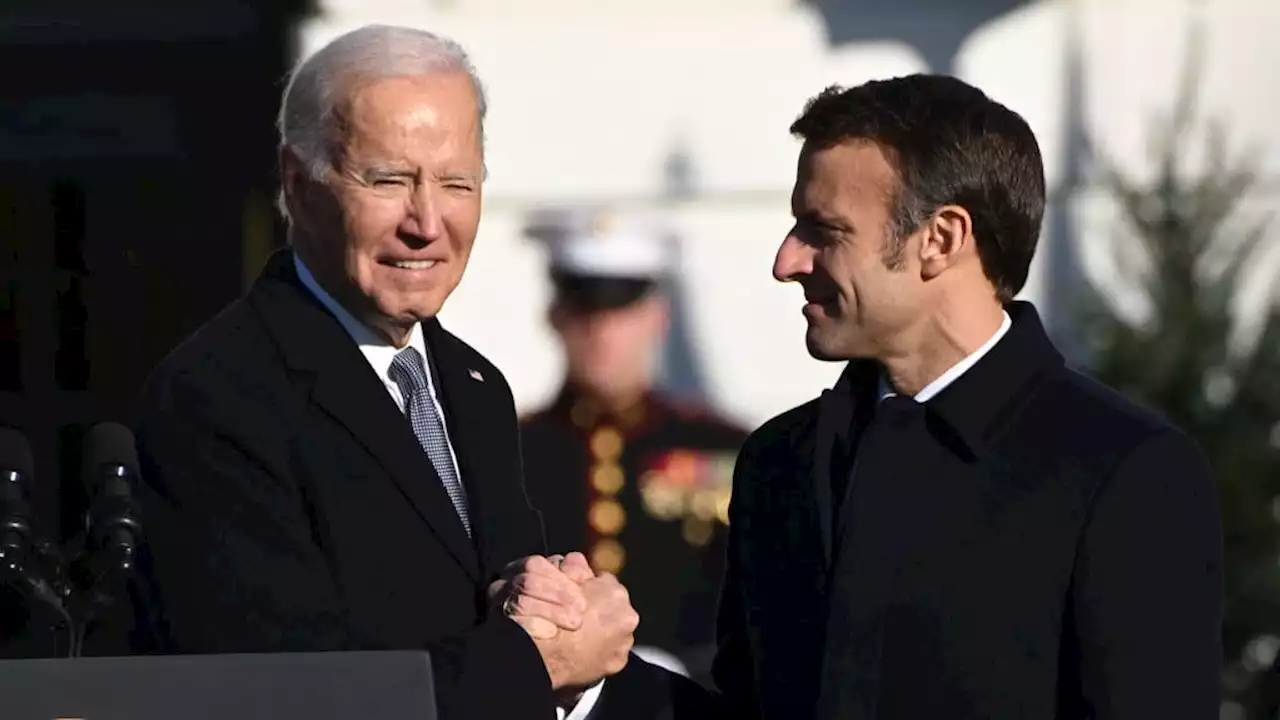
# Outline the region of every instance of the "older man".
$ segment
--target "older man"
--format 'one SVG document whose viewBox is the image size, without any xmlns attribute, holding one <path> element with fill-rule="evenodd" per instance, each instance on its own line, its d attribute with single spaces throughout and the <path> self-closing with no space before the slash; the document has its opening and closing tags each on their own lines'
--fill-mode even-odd
<svg viewBox="0 0 1280 720">
<path fill-rule="evenodd" d="M 840 720 L 1036 718 L 1070 720 L 1203 719 L 1217 717 L 1220 685 L 1221 532 L 1212 477 L 1201 451 L 1178 429 L 1064 365 L 1031 305 L 1017 300 L 1036 248 L 1046 198 L 1038 142 L 1022 117 L 954 77 L 917 75 L 824 92 L 813 100 L 791 129 L 803 140 L 791 202 L 795 223 L 778 250 L 773 275 L 803 288 L 807 350 L 818 359 L 847 364 L 834 389 L 767 422 L 748 439 L 736 463 L 714 676 L 733 717 Z M 607 682 L 596 711 L 626 717 L 632 672 Z M 658 678 L 644 698 L 679 680 Z"/>
<path fill-rule="evenodd" d="M 624 591 L 612 576 L 593 577 L 580 556 L 576 580 L 584 583 L 569 605 L 586 613 L 567 633 L 525 619 L 529 631 L 494 609 L 488 587 L 512 561 L 545 552 L 540 522 L 523 489 L 516 412 L 503 374 L 434 318 L 463 275 L 477 232 L 482 197 L 484 96 L 467 58 L 457 44 L 421 31 L 369 26 L 340 37 L 298 66 L 285 92 L 279 119 L 283 209 L 288 213 L 290 249 L 275 255 L 249 293 L 199 330 L 157 367 L 142 397 L 136 428 L 145 486 L 142 500 L 150 536 L 145 611 L 153 632 L 139 650 L 199 653 L 424 648 L 433 654 L 441 718 L 555 717 L 555 709 L 625 664 L 637 620 Z M 522 599 L 520 608 L 556 620 L 557 608 Z M 556 585 L 542 587 L 555 600 Z"/>
</svg>

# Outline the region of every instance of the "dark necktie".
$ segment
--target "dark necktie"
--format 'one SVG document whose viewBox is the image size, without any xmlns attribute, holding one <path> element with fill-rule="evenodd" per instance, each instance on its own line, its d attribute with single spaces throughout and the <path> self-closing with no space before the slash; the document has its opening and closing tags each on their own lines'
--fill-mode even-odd
<svg viewBox="0 0 1280 720">
<path fill-rule="evenodd" d="M 399 387 L 405 399 L 405 411 L 414 433 L 440 478 L 469 537 L 471 533 L 465 491 L 458 476 L 449 447 L 448 438 L 440 415 L 430 394 L 424 361 L 416 349 L 408 347 L 398 353 L 393 360 L 389 374 Z"/>
</svg>

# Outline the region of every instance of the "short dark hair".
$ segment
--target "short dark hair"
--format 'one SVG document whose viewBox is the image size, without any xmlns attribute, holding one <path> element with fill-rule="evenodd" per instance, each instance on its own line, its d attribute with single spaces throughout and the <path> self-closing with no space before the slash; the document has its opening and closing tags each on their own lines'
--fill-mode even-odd
<svg viewBox="0 0 1280 720">
<path fill-rule="evenodd" d="M 891 206 L 892 239 L 898 246 L 937 208 L 950 203 L 965 207 L 972 216 L 977 249 L 986 276 L 992 281 L 1002 302 L 1009 302 L 1024 286 L 1039 237 L 1045 204 L 1045 183 L 1042 159 L 1035 136 L 1022 117 L 969 84 L 950 76 L 918 74 L 871 82 L 848 89 L 832 85 L 811 100 L 789 130 L 805 141 L 805 151 L 825 149 L 850 140 L 869 140 L 882 147 L 899 178 Z"/>
</svg>

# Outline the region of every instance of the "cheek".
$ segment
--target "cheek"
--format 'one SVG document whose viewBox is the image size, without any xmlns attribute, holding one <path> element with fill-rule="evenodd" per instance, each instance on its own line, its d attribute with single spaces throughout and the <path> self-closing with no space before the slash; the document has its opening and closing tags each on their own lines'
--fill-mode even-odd
<svg viewBox="0 0 1280 720">
<path fill-rule="evenodd" d="M 477 235 L 480 215 L 480 205 L 477 199 L 458 200 L 451 203 L 446 207 L 443 213 L 443 221 L 451 247 L 451 250 L 464 260 L 470 256 Z"/>
<path fill-rule="evenodd" d="M 348 204 L 345 216 L 345 222 L 352 249 L 361 254 L 369 254 L 382 247 L 390 240 L 395 240 L 398 227 L 406 216 L 403 204 L 392 200 L 382 199 L 367 199 L 357 202 Z"/>
</svg>

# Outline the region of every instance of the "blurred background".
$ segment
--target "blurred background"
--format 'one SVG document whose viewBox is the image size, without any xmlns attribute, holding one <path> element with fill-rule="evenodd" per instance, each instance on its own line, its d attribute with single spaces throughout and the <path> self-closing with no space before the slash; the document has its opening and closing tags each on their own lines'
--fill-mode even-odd
<svg viewBox="0 0 1280 720">
<path fill-rule="evenodd" d="M 530 215 L 549 207 L 607 207 L 612 214 L 656 217 L 676 249 L 667 291 L 671 327 L 660 349 L 657 386 L 747 429 L 831 386 L 841 367 L 812 360 L 804 350 L 800 291 L 769 276 L 773 253 L 790 224 L 788 200 L 798 145 L 786 131 L 807 98 L 825 87 L 924 71 L 956 74 L 1022 114 L 1037 133 L 1045 158 L 1051 202 L 1025 298 L 1037 304 L 1070 360 L 1172 418 L 1206 446 L 1219 477 L 1227 544 L 1223 718 L 1277 717 L 1272 668 L 1280 645 L 1280 334 L 1273 290 L 1280 273 L 1280 224 L 1272 221 L 1280 194 L 1280 4 L 1269 0 L 573 0 L 120 0 L 1 0 L 0 5 L 0 423 L 24 430 L 35 447 L 38 475 L 33 500 L 52 532 L 68 539 L 80 528 L 79 439 L 94 421 L 127 419 L 129 404 L 149 370 L 172 346 L 245 290 L 283 236 L 275 210 L 275 112 L 288 68 L 337 34 L 373 22 L 415 26 L 452 36 L 469 50 L 490 95 L 484 220 L 466 279 L 441 314 L 444 323 L 503 368 L 524 413 L 551 404 L 561 386 L 566 360 L 546 315 L 552 295 L 546 246 L 526 233 Z"/>
</svg>

